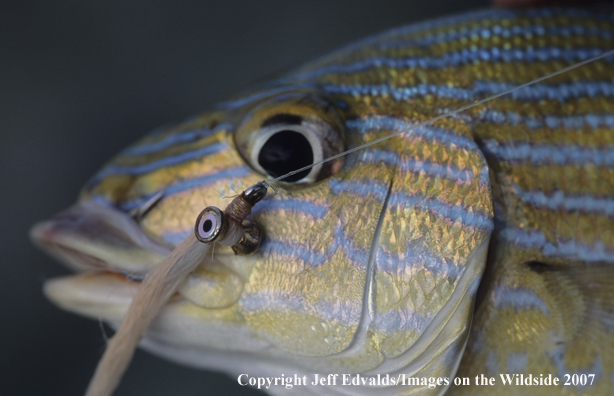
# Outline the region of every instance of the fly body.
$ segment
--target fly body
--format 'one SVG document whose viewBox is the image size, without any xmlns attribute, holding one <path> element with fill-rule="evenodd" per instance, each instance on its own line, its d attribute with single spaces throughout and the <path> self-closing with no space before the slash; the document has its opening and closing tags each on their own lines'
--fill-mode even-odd
<svg viewBox="0 0 614 396">
<path fill-rule="evenodd" d="M 230 247 L 217 246 L 210 260 L 191 273 L 148 330 L 141 346 L 162 356 L 189 365 L 256 377 L 351 375 L 447 379 L 438 383 L 329 385 L 298 386 L 292 389 L 300 394 L 529 394 L 609 394 L 613 391 L 614 353 L 614 222 L 614 68 L 612 56 L 515 91 L 509 95 L 326 162 L 322 160 L 600 54 L 614 48 L 614 14 L 612 9 L 544 9 L 484 10 L 395 29 L 351 45 L 241 93 L 186 123 L 153 133 L 118 154 L 86 183 L 76 205 L 32 229 L 32 236 L 39 245 L 81 273 L 46 282 L 45 294 L 61 307 L 118 326 L 141 279 L 194 230 L 195 219 L 205 206 L 226 207 L 223 196 L 315 163 L 275 184 L 280 194 L 269 194 L 253 208 L 249 219 L 258 224 L 263 234 L 259 250 L 250 256 L 235 255 Z M 556 376 L 594 374 L 594 383 L 589 386 L 476 386 L 475 376 L 497 377 L 506 373 Z M 471 379 L 470 385 L 454 386 L 454 376 Z M 267 392 L 284 395 L 286 386 L 271 386 Z"/>
</svg>

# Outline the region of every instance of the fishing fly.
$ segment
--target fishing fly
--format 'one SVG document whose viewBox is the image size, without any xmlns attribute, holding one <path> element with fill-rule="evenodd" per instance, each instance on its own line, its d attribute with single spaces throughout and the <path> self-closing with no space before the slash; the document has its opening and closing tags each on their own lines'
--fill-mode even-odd
<svg viewBox="0 0 614 396">
<path fill-rule="evenodd" d="M 249 188 L 233 199 L 224 212 L 216 207 L 207 207 L 198 215 L 194 229 L 194 236 L 190 235 L 160 264 L 143 281 L 128 310 L 125 320 L 115 336 L 111 338 L 85 395 L 92 396 L 110 395 L 119 383 L 121 377 L 126 369 L 140 339 L 146 331 L 149 324 L 168 300 L 177 290 L 181 283 L 197 266 L 206 261 L 207 254 L 213 243 L 230 246 L 237 255 L 250 255 L 256 251 L 261 241 L 261 231 L 256 223 L 245 220 L 254 205 L 266 196 L 267 189 L 264 183 L 257 183 Z"/>
<path fill-rule="evenodd" d="M 218 241 L 222 244 L 231 247 L 235 254 L 247 256 L 254 253 L 260 245 L 262 233 L 257 223 L 245 220 L 251 213 L 252 208 L 266 196 L 268 186 L 263 182 L 259 182 L 244 191 L 236 197 L 232 201 L 223 212 L 218 207 L 207 207 L 197 216 L 195 227 L 195 235 L 198 240 L 204 243 L 210 243 Z"/>
</svg>

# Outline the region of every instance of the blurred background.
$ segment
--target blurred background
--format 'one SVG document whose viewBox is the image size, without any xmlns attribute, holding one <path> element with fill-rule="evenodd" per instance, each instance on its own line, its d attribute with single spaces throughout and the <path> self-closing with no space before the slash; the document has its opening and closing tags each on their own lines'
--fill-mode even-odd
<svg viewBox="0 0 614 396">
<path fill-rule="evenodd" d="M 7 395 L 82 395 L 105 345 L 99 323 L 61 311 L 43 298 L 41 291 L 43 280 L 69 272 L 33 246 L 28 239 L 29 226 L 71 205 L 85 181 L 111 156 L 153 128 L 182 120 L 206 109 L 240 89 L 349 42 L 391 27 L 489 5 L 486 0 L 440 1 L 224 1 L 102 1 L 37 1 L 4 3 L 0 15 L 0 200 L 2 270 L 0 277 L 2 323 L 0 333 L 0 393 Z M 257 395 L 262 393 L 238 386 L 234 377 L 177 366 L 139 350 L 116 395 L 209 395 L 228 394 Z"/>
</svg>

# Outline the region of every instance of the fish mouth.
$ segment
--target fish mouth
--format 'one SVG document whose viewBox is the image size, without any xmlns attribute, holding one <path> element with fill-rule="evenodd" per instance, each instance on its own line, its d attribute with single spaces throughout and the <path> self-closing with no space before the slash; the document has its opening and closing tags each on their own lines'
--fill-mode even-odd
<svg viewBox="0 0 614 396">
<path fill-rule="evenodd" d="M 114 208 L 91 201 L 82 201 L 48 220 L 35 224 L 30 231 L 30 237 L 35 244 L 79 274 L 49 280 L 45 282 L 44 291 L 47 297 L 62 308 L 93 318 L 102 318 L 112 322 L 120 322 L 137 289 L 140 281 L 172 252 L 172 246 L 145 233 L 131 216 Z M 215 252 L 189 275 L 173 300 L 183 299 L 202 308 L 220 308 L 230 306 L 239 299 L 247 276 L 232 268 L 246 267 L 237 263 L 231 252 L 216 248 Z M 114 305 L 113 315 L 107 310 Z"/>
<path fill-rule="evenodd" d="M 87 271 L 108 271 L 122 273 L 128 276 L 142 277 L 152 269 L 172 251 L 172 247 L 144 233 L 136 222 L 128 215 L 113 208 L 91 201 L 83 201 L 60 213 L 49 220 L 35 224 L 30 231 L 30 237 L 34 243 L 72 269 L 80 272 Z"/>
<path fill-rule="evenodd" d="M 114 328 L 119 328 L 134 297 L 138 291 L 142 279 L 172 252 L 173 247 L 146 234 L 130 215 L 92 201 L 83 201 L 48 220 L 34 225 L 29 234 L 34 243 L 79 273 L 50 279 L 44 283 L 43 290 L 47 298 L 62 309 L 96 320 L 103 320 Z M 219 368 L 219 360 L 211 359 L 224 351 L 239 351 L 241 362 L 248 358 L 243 355 L 269 348 L 270 344 L 247 331 L 236 309 L 250 271 L 249 258 L 235 256 L 230 248 L 219 246 L 192 272 L 151 323 L 143 339 L 143 346 L 155 353 L 185 364 L 200 367 Z"/>
</svg>

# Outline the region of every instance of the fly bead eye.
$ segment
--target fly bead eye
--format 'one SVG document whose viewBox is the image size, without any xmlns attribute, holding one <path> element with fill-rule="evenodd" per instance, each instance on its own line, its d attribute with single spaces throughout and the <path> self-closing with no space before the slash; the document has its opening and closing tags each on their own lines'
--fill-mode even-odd
<svg viewBox="0 0 614 396">
<path fill-rule="evenodd" d="M 226 226 L 225 220 L 220 210 L 215 207 L 207 207 L 201 212 L 196 221 L 195 228 L 195 235 L 198 240 L 205 243 L 209 243 L 214 241 L 225 232 Z"/>
</svg>

